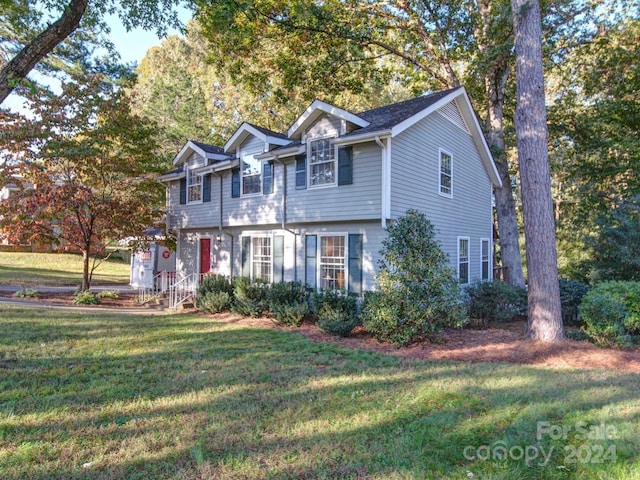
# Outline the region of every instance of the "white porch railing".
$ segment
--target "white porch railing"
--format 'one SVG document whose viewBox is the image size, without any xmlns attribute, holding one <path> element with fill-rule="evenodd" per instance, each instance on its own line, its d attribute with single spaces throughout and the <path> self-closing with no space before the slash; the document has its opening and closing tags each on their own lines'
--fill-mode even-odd
<svg viewBox="0 0 640 480">
<path fill-rule="evenodd" d="M 151 287 L 145 287 L 139 288 L 139 301 L 143 303 L 147 302 L 159 296 L 168 292 L 175 283 L 176 279 L 176 272 L 172 271 L 161 271 L 153 279 Z"/>
<path fill-rule="evenodd" d="M 195 299 L 200 283 L 202 276 L 201 274 L 191 274 L 174 283 L 169 289 L 169 308 L 174 309 L 190 297 Z"/>
</svg>

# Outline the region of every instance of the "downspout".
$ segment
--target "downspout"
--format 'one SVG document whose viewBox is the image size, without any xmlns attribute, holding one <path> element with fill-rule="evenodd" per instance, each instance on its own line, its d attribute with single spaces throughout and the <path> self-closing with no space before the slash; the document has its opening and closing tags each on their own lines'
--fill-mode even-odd
<svg viewBox="0 0 640 480">
<path fill-rule="evenodd" d="M 287 172 L 285 163 L 276 155 L 274 159 L 274 162 L 282 166 L 283 170 L 283 189 L 281 207 L 281 229 L 294 235 L 294 281 L 297 281 L 297 238 L 300 233 L 286 227 L 287 219 Z"/>
<path fill-rule="evenodd" d="M 229 277 L 232 278 L 233 276 L 233 261 L 234 257 L 233 254 L 234 238 L 233 234 L 228 232 L 223 229 L 223 182 L 222 175 L 214 171 L 213 174 L 219 178 L 219 218 L 218 225 L 219 236 L 221 239 L 223 234 L 229 236 L 231 241 L 230 244 L 230 249 L 229 256 L 230 266 Z"/>
<path fill-rule="evenodd" d="M 381 173 L 382 179 L 381 186 L 382 190 L 381 195 L 381 225 L 383 229 L 387 228 L 386 206 L 387 204 L 387 183 L 391 180 L 386 176 L 387 154 L 387 148 L 378 135 L 374 139 L 381 149 L 381 157 L 382 161 L 381 168 Z"/>
</svg>

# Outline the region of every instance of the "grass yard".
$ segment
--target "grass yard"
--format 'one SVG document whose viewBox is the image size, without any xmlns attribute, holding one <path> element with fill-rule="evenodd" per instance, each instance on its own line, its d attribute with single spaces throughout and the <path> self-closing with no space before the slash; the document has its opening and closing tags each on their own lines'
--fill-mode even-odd
<svg viewBox="0 0 640 480">
<path fill-rule="evenodd" d="M 30 287 L 46 285 L 47 286 L 76 286 L 82 284 L 82 256 L 78 254 L 49 253 L 0 252 L 0 285 L 14 285 Z M 101 264 L 93 274 L 92 284 L 128 284 L 130 276 L 130 264 L 120 260 L 110 260 Z"/>
<path fill-rule="evenodd" d="M 420 362 L 311 342 L 297 334 L 222 323 L 192 315 L 152 317 L 104 316 L 55 311 L 0 307 L 0 479 L 345 479 L 489 478 L 494 479 L 640 479 L 640 376 L 615 372 L 556 370 L 511 365 Z"/>
</svg>

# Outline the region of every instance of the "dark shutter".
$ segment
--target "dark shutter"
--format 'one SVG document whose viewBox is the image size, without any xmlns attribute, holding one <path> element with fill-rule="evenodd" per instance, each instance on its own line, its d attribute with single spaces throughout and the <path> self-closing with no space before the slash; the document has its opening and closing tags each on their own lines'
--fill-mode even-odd
<svg viewBox="0 0 640 480">
<path fill-rule="evenodd" d="M 284 236 L 278 235 L 273 237 L 273 282 L 275 283 L 284 282 Z"/>
<path fill-rule="evenodd" d="M 207 174 L 203 176 L 203 202 L 210 202 L 211 200 L 211 174 Z"/>
<path fill-rule="evenodd" d="M 262 174 L 263 178 L 262 177 L 263 185 L 263 194 L 266 195 L 273 193 L 273 164 L 269 162 L 263 164 Z"/>
<path fill-rule="evenodd" d="M 307 177 L 306 168 L 306 156 L 305 154 L 299 155 L 295 157 L 296 173 L 296 189 L 306 189 L 306 181 Z"/>
<path fill-rule="evenodd" d="M 305 282 L 307 286 L 312 289 L 316 289 L 317 265 L 316 259 L 317 253 L 317 235 L 307 235 L 305 239 Z"/>
<path fill-rule="evenodd" d="M 250 259 L 251 241 L 251 237 L 241 237 L 241 275 L 244 277 L 251 277 L 251 264 Z"/>
<path fill-rule="evenodd" d="M 187 182 L 186 178 L 182 178 L 184 179 L 180 179 L 180 191 L 179 204 L 183 205 L 186 204 L 187 196 Z"/>
<path fill-rule="evenodd" d="M 231 182 L 231 196 L 234 198 L 239 198 L 240 196 L 240 172 L 239 168 L 236 168 L 232 170 Z"/>
<path fill-rule="evenodd" d="M 346 147 L 340 147 L 338 150 L 338 185 L 348 185 L 353 183 L 353 177 L 352 173 L 353 169 L 353 149 L 350 145 Z"/>
<path fill-rule="evenodd" d="M 362 293 L 362 268 L 363 246 L 363 234 L 349 234 L 349 277 L 348 288 L 349 292 L 354 293 L 360 296 Z"/>
</svg>

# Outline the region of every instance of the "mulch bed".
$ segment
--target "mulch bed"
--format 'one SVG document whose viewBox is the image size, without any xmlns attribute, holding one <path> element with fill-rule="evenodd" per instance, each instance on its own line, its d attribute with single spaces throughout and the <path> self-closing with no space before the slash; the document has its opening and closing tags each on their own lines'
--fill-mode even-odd
<svg viewBox="0 0 640 480">
<path fill-rule="evenodd" d="M 297 332 L 315 342 L 328 342 L 350 348 L 366 349 L 406 358 L 425 360 L 441 360 L 471 362 L 498 362 L 558 368 L 591 369 L 601 369 L 640 373 L 640 349 L 621 350 L 600 348 L 590 343 L 570 340 L 552 344 L 529 340 L 526 335 L 526 320 L 522 319 L 502 324 L 448 330 L 435 342 L 426 341 L 403 348 L 396 348 L 393 344 L 379 343 L 359 326 L 348 338 L 339 338 L 321 331 L 313 323 L 306 323 L 296 328 L 283 328 L 266 318 L 252 319 L 229 313 L 200 315 L 223 323 L 227 323 Z M 137 293 L 121 293 L 118 299 L 101 299 L 100 307 L 143 308 L 137 301 Z M 63 293 L 40 293 L 37 298 L 30 299 L 52 304 L 72 305 L 74 294 L 70 292 Z M 11 297 L 14 293 L 0 290 L 0 296 Z"/>
</svg>

